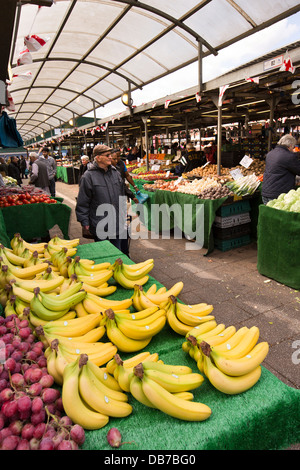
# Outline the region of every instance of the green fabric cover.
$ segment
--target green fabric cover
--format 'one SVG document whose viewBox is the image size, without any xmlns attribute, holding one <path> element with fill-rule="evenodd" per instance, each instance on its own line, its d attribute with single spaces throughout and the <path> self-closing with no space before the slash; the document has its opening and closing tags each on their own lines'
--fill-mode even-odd
<svg viewBox="0 0 300 470">
<path fill-rule="evenodd" d="M 187 422 L 173 418 L 158 410 L 148 408 L 138 402 L 128 393 L 129 402 L 133 407 L 133 413 L 125 418 L 111 418 L 107 426 L 99 430 L 86 431 L 86 439 L 82 449 L 87 450 L 113 450 L 107 443 L 106 434 L 111 427 L 116 427 L 121 431 L 123 442 L 132 442 L 121 447 L 122 451 L 132 452 L 138 450 L 268 450 L 285 448 L 300 441 L 300 392 L 284 384 L 266 369 L 262 366 L 262 375 L 258 383 L 250 390 L 240 395 L 228 396 L 216 390 L 206 379 L 198 389 L 193 391 L 195 400 L 207 404 L 212 410 L 212 416 L 205 422 Z M 183 337 L 176 334 L 166 325 L 162 331 L 154 337 L 145 349 L 151 353 L 157 353 L 165 363 L 190 366 L 194 372 L 199 372 L 195 362 L 182 349 Z M 83 258 L 97 259 L 99 263 L 107 259 L 111 262 L 114 257 L 122 257 L 124 262 L 133 263 L 126 256 L 115 252 L 115 248 L 106 241 L 78 246 L 78 254 Z M 124 299 L 132 295 L 132 291 L 119 287 L 109 299 Z M 160 287 L 160 283 L 150 277 L 145 289 L 155 282 Z M 121 358 L 125 359 L 134 355 L 120 353 Z M 222 323 L 222 318 L 217 318 L 218 323 Z M 118 455 L 115 448 L 114 455 Z M 106 341 L 106 336 L 101 340 Z"/>
<path fill-rule="evenodd" d="M 30 240 L 37 237 L 46 237 L 50 229 L 56 225 L 58 225 L 62 232 L 65 239 L 69 239 L 68 231 L 71 213 L 71 208 L 59 202 L 56 204 L 49 204 L 43 203 L 9 207 L 5 208 L 1 208 L 0 226 L 2 243 L 8 246 L 7 242 L 12 239 L 15 233 L 20 233 L 24 240 Z"/>
<path fill-rule="evenodd" d="M 58 166 L 57 168 L 56 175 L 58 179 L 64 181 L 62 182 L 68 183 L 67 168 L 62 166 Z"/>
<path fill-rule="evenodd" d="M 192 205 L 192 220 L 188 220 L 188 225 L 195 234 L 196 228 L 196 223 L 197 219 L 196 212 L 201 206 L 204 206 L 204 242 L 203 247 L 207 249 L 207 254 L 213 251 L 214 247 L 214 241 L 212 231 L 212 227 L 218 208 L 225 202 L 227 198 L 224 198 L 216 200 L 201 200 L 197 197 L 193 195 L 189 195 L 176 192 L 158 190 L 154 192 L 150 192 L 143 190 L 142 192 L 149 195 L 149 199 L 143 204 L 143 211 L 140 215 L 140 219 L 145 226 L 151 231 L 157 234 L 163 232 L 165 228 L 169 228 L 164 225 L 166 220 L 169 221 L 170 229 L 178 228 L 184 232 L 184 216 L 167 210 L 165 213 L 171 216 L 166 218 L 161 217 L 157 224 L 156 220 L 152 218 L 151 209 L 152 204 L 163 205 L 170 207 L 175 204 L 179 204 L 183 209 L 185 205 Z M 136 211 L 136 205 L 132 202 L 132 210 Z M 185 234 L 189 235 L 188 230 L 185 230 Z"/>
<path fill-rule="evenodd" d="M 260 273 L 294 289 L 300 289 L 300 268 L 299 264 L 300 242 L 300 213 L 289 212 L 262 205 L 259 209 L 258 230 L 258 259 L 257 268 Z"/>
</svg>

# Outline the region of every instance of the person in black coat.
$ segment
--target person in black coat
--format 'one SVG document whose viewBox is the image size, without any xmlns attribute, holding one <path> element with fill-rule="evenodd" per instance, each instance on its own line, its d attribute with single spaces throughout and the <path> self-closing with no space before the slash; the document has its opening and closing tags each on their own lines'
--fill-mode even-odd
<svg viewBox="0 0 300 470">
<path fill-rule="evenodd" d="M 20 159 L 19 165 L 21 177 L 23 179 L 27 178 L 26 174 L 25 174 L 27 166 L 26 163 L 25 157 L 23 156 L 21 156 L 21 161 Z"/>
<path fill-rule="evenodd" d="M 18 162 L 18 157 L 14 156 L 12 158 L 11 156 L 11 161 L 9 165 L 8 166 L 8 175 L 16 180 L 18 185 L 22 185 L 22 181 L 19 167 Z"/>
<path fill-rule="evenodd" d="M 266 165 L 263 178 L 262 195 L 263 203 L 266 204 L 270 201 L 278 198 L 280 194 L 287 193 L 296 187 L 296 176 L 300 174 L 300 160 L 297 152 L 293 152 L 297 142 L 293 135 L 287 134 L 282 137 L 275 148 L 269 152 L 266 158 Z"/>
</svg>

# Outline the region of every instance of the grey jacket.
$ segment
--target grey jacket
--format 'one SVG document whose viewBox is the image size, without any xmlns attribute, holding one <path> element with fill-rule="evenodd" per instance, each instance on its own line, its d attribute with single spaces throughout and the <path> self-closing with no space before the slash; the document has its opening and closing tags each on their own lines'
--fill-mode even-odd
<svg viewBox="0 0 300 470">
<path fill-rule="evenodd" d="M 90 226 L 90 232 L 95 236 L 98 225 L 98 230 L 106 223 L 116 223 L 116 233 L 118 234 L 123 230 L 126 219 L 126 199 L 123 181 L 119 172 L 111 165 L 106 172 L 97 165 L 95 162 L 92 167 L 84 173 L 81 179 L 76 208 L 75 209 L 77 220 L 83 226 Z M 107 238 L 115 238 L 111 232 Z M 97 238 L 106 239 L 99 236 L 99 232 L 97 232 Z M 107 209 L 109 211 L 104 213 Z"/>
<path fill-rule="evenodd" d="M 40 158 L 44 160 L 47 166 L 48 170 L 49 181 L 50 180 L 52 180 L 56 175 L 57 166 L 56 161 L 53 157 L 49 156 L 48 157 L 47 159 L 42 156 Z"/>
</svg>

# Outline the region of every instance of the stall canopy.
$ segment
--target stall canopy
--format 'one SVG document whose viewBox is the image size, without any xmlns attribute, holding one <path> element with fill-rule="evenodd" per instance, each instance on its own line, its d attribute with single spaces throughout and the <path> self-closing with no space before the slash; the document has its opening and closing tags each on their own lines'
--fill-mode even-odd
<svg viewBox="0 0 300 470">
<path fill-rule="evenodd" d="M 217 55 L 220 50 L 299 11 L 299 0 L 264 1 L 228 0 L 151 0 L 142 2 L 137 0 L 82 0 L 30 1 L 22 0 L 17 3 L 13 38 L 10 57 L 11 75 L 15 75 L 9 88 L 16 110 L 9 113 L 17 119 L 18 130 L 25 141 L 68 122 L 75 117 L 84 115 L 121 97 L 124 92 L 138 89 L 193 62 L 199 61 L 199 91 L 202 85 L 202 58 L 212 54 Z M 44 45 L 37 50 L 30 53 L 32 61 L 24 65 L 17 65 L 24 47 L 24 38 L 33 34 L 45 41 Z"/>
</svg>

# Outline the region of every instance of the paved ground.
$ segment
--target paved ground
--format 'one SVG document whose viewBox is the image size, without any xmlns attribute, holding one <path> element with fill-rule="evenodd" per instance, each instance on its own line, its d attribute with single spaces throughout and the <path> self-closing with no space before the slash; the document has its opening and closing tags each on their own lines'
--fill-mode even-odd
<svg viewBox="0 0 300 470">
<path fill-rule="evenodd" d="M 243 326 L 258 326 L 260 330 L 260 340 L 269 342 L 270 351 L 263 365 L 282 381 L 293 388 L 300 389 L 300 292 L 260 275 L 257 270 L 257 250 L 255 242 L 247 246 L 229 251 L 224 253 L 217 249 L 208 256 L 204 256 L 206 250 L 196 251 L 186 250 L 186 243 L 191 243 L 184 239 L 178 240 L 152 240 L 149 233 L 148 238 L 131 240 L 130 249 L 130 257 L 135 262 L 139 262 L 149 258 L 154 258 L 155 264 L 150 274 L 168 288 L 178 281 L 183 281 L 184 287 L 180 299 L 189 304 L 204 302 L 214 305 L 215 320 L 228 326 L 233 325 L 237 328 Z M 74 212 L 78 186 L 57 182 L 57 196 L 64 197 L 64 203 L 72 208 L 69 234 L 71 238 L 81 237 L 81 228 L 76 220 Z M 89 243 L 92 241 L 81 238 L 81 243 Z M 300 449 L 300 444 L 291 448 Z"/>
</svg>

